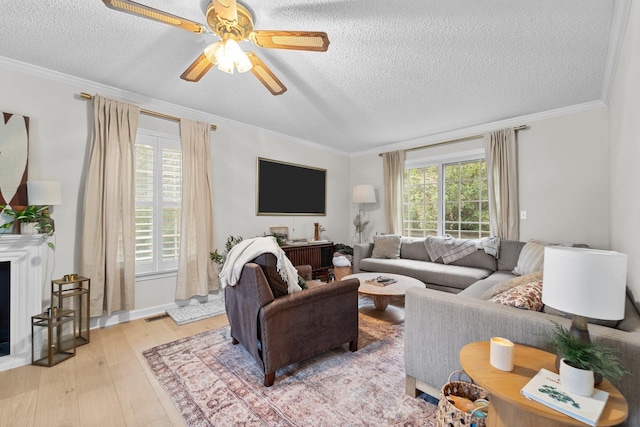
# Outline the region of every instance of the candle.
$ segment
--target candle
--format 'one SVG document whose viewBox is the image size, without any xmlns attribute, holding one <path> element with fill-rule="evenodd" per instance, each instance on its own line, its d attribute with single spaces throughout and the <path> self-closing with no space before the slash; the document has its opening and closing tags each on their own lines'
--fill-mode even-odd
<svg viewBox="0 0 640 427">
<path fill-rule="evenodd" d="M 504 371 L 512 371 L 514 367 L 514 343 L 507 339 L 498 337 L 492 337 L 490 343 L 490 364 L 497 369 Z"/>
</svg>

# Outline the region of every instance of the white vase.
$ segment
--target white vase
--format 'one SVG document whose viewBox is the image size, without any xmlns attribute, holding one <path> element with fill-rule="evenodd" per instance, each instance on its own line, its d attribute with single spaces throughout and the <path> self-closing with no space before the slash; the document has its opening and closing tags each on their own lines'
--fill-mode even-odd
<svg viewBox="0 0 640 427">
<path fill-rule="evenodd" d="M 569 392 L 574 393 L 581 396 L 585 396 L 589 397 L 593 395 L 594 389 L 594 375 L 593 371 L 576 368 L 566 363 L 564 357 L 560 362 L 560 366 L 559 371 L 562 388 Z"/>
<path fill-rule="evenodd" d="M 24 222 L 20 223 L 20 233 L 23 234 L 27 235 L 38 234 L 38 228 L 36 227 L 37 223 L 33 222 Z"/>
</svg>

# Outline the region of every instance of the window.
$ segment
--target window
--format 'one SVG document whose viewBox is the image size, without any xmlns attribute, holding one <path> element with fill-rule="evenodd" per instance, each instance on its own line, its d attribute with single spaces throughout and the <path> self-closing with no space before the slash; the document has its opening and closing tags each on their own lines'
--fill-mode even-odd
<svg viewBox="0 0 640 427">
<path fill-rule="evenodd" d="M 136 137 L 135 170 L 136 205 L 135 218 L 135 254 L 137 274 L 159 273 L 177 270 L 180 240 L 181 178 L 181 159 L 180 140 L 176 137 L 158 135 L 145 130 L 139 130 Z"/>
<path fill-rule="evenodd" d="M 475 239 L 490 235 L 489 226 L 488 195 L 486 165 L 483 154 L 473 153 L 463 157 L 426 160 L 407 162 L 404 173 L 403 186 L 403 236 L 424 237 L 428 235 L 441 235 L 448 234 L 454 237 Z"/>
</svg>

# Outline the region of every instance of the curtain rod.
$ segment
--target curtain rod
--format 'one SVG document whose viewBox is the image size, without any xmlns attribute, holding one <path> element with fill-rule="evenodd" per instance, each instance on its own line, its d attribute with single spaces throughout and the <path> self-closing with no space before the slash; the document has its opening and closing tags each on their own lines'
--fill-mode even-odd
<svg viewBox="0 0 640 427">
<path fill-rule="evenodd" d="M 140 112 L 144 114 L 156 117 L 179 122 L 180 118 L 173 116 L 153 111 L 140 108 Z M 92 100 L 93 96 L 87 93 L 81 92 L 80 95 L 82 99 Z M 217 130 L 217 126 L 212 124 L 211 127 L 212 130 Z"/>
<path fill-rule="evenodd" d="M 484 134 L 477 134 L 469 136 L 440 142 L 437 143 L 424 145 L 410 148 L 403 150 L 406 152 L 413 151 L 421 149 L 434 147 L 442 145 L 470 140 L 479 138 L 484 136 Z M 528 128 L 528 125 L 521 125 L 514 127 L 514 131 L 524 130 Z M 379 153 L 378 156 L 383 156 L 383 153 Z"/>
</svg>

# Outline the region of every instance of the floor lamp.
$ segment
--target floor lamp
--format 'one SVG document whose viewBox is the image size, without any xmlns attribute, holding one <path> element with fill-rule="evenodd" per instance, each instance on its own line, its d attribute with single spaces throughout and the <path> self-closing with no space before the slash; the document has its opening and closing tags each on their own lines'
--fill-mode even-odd
<svg viewBox="0 0 640 427">
<path fill-rule="evenodd" d="M 364 230 L 368 222 L 364 220 L 365 211 L 364 206 L 367 203 L 376 203 L 375 191 L 373 185 L 357 185 L 353 187 L 352 202 L 360 204 L 359 212 L 354 224 L 359 235 L 359 243 L 362 243 Z"/>
</svg>

